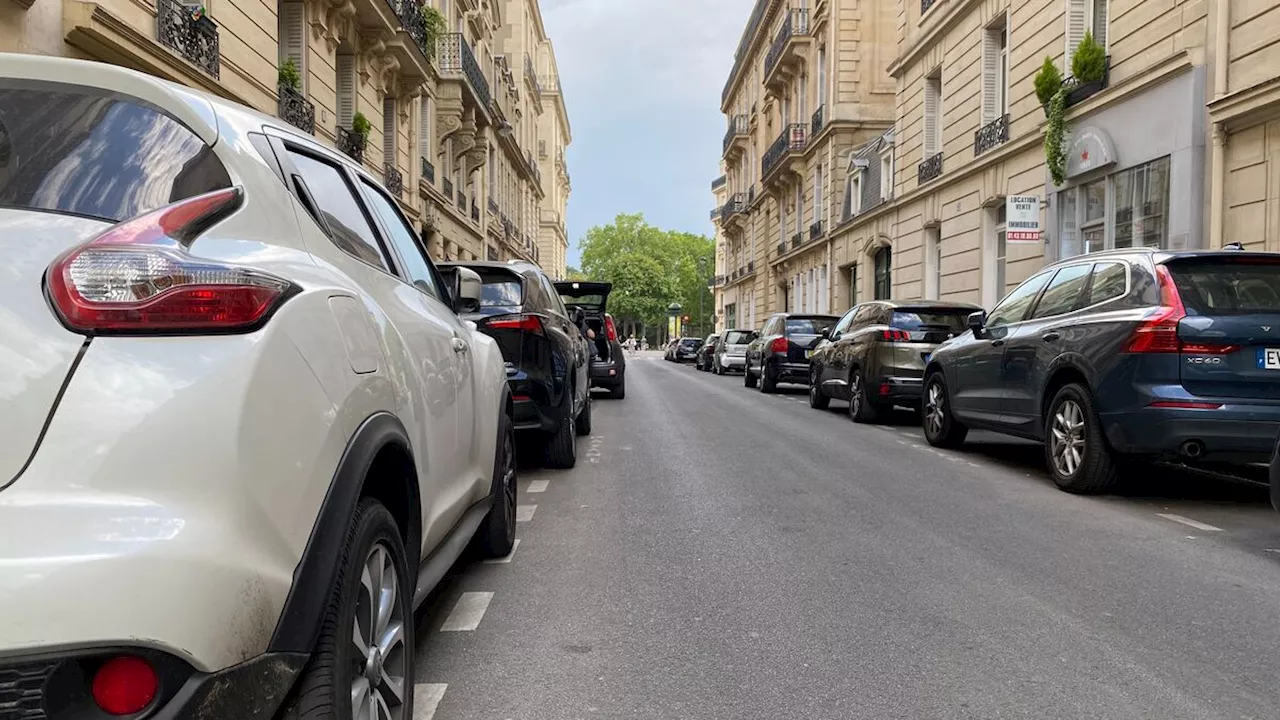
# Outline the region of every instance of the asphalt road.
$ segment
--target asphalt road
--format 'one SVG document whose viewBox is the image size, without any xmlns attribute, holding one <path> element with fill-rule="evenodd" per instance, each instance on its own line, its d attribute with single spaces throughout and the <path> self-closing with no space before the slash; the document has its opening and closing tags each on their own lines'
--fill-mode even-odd
<svg viewBox="0 0 1280 720">
<path fill-rule="evenodd" d="M 828 411 L 811 410 L 801 387 L 771 397 L 743 387 L 741 375 L 718 377 L 650 356 L 631 360 L 625 401 L 596 398 L 594 435 L 579 442 L 579 466 L 572 471 L 522 470 L 520 544 L 506 563 L 460 565 L 419 617 L 418 718 L 552 720 L 583 718 L 699 719 L 1156 718 L 1280 718 L 1280 677 L 1274 667 L 1280 640 L 1280 522 L 1261 487 L 1154 467 L 1122 495 L 1091 498 L 1063 494 L 1046 478 L 1039 446 L 977 432 L 960 452 L 931 450 L 909 415 L 885 426 L 855 426 L 838 400 Z"/>
</svg>

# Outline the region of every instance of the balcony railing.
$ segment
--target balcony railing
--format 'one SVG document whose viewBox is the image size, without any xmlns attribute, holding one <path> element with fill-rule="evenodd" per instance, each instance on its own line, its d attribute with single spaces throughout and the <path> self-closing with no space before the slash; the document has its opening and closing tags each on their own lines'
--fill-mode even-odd
<svg viewBox="0 0 1280 720">
<path fill-rule="evenodd" d="M 757 1 L 748 21 L 746 30 L 739 42 L 735 55 L 736 60 L 724 87 L 721 100 L 722 104 L 728 100 L 730 92 L 745 60 L 753 54 L 747 51 L 753 43 L 765 13 L 771 3 L 763 1 Z"/>
<path fill-rule="evenodd" d="M 764 66 L 764 72 L 766 77 L 771 73 L 780 60 L 788 42 L 794 37 L 808 35 L 808 22 L 809 18 L 808 9 L 804 8 L 794 8 L 789 11 L 786 19 L 776 35 L 766 56 Z"/>
<path fill-rule="evenodd" d="M 473 222 L 480 223 L 480 208 L 474 197 L 470 201 L 470 215 Z"/>
<path fill-rule="evenodd" d="M 315 106 L 297 91 L 287 86 L 279 86 L 278 114 L 282 119 L 305 132 L 314 134 L 315 124 Z"/>
<path fill-rule="evenodd" d="M 740 114 L 731 115 L 727 130 L 723 139 L 722 152 L 727 153 L 730 146 L 735 138 L 739 136 L 745 136 L 748 132 L 748 119 L 746 115 Z"/>
<path fill-rule="evenodd" d="M 539 76 L 539 84 L 543 93 L 559 93 L 561 90 L 559 76 L 551 74 L 544 74 Z"/>
<path fill-rule="evenodd" d="M 791 242 L 791 249 L 799 248 L 804 241 L 803 233 L 798 232 L 793 235 Z"/>
<path fill-rule="evenodd" d="M 979 155 L 1006 142 L 1010 139 L 1009 126 L 1010 116 L 1005 114 L 982 127 L 974 133 L 974 156 Z"/>
<path fill-rule="evenodd" d="M 445 197 L 450 201 L 452 201 L 454 197 L 454 184 L 450 178 L 447 177 L 443 179 L 442 188 Z"/>
<path fill-rule="evenodd" d="M 467 198 L 462 187 L 458 187 L 456 197 L 456 205 L 458 209 L 464 213 L 466 213 L 468 208 Z"/>
<path fill-rule="evenodd" d="M 402 27 L 418 47 L 424 58 L 430 60 L 426 26 L 421 12 L 419 3 L 413 0 L 388 0 Z"/>
<path fill-rule="evenodd" d="M 918 165 L 918 176 L 917 180 L 918 184 L 923 184 L 937 178 L 942 174 L 943 166 L 943 154 L 939 152 L 926 159 Z"/>
<path fill-rule="evenodd" d="M 813 114 L 811 120 L 810 133 L 810 137 L 815 137 L 821 131 L 824 126 L 825 118 L 825 105 L 820 105 Z"/>
<path fill-rule="evenodd" d="M 803 151 L 806 145 L 806 126 L 801 123 L 794 123 L 786 127 L 766 152 L 762 160 L 762 177 L 768 177 L 775 168 L 780 164 L 784 157 L 793 152 Z"/>
<path fill-rule="evenodd" d="M 710 219 L 713 223 L 721 217 L 721 208 L 713 208 L 710 212 Z"/>
<path fill-rule="evenodd" d="M 203 12 L 203 5 L 186 5 L 178 0 L 157 0 L 156 26 L 158 40 L 214 78 L 220 78 L 220 56 L 218 26 Z"/>
<path fill-rule="evenodd" d="M 753 185 L 748 189 L 747 202 L 748 206 L 753 205 L 756 199 L 757 189 L 755 185 Z"/>
<path fill-rule="evenodd" d="M 469 45 L 460 33 L 451 33 L 443 36 L 437 40 L 439 69 L 442 74 L 462 74 L 476 96 L 479 103 L 487 112 L 492 104 L 492 96 L 488 82 Z"/>
<path fill-rule="evenodd" d="M 1068 89 L 1065 99 L 1065 107 L 1070 107 L 1077 104 L 1108 87 L 1111 67 L 1111 58 L 1108 54 L 1105 59 L 1105 65 L 1103 77 L 1099 80 L 1085 83 L 1080 82 L 1072 78 L 1067 78 L 1064 82 L 1064 86 Z"/>
<path fill-rule="evenodd" d="M 921 0 L 921 14 L 927 13 L 939 0 Z"/>
<path fill-rule="evenodd" d="M 403 191 L 403 174 L 389 162 L 384 165 L 384 184 L 386 189 L 394 196 L 399 197 Z"/>
<path fill-rule="evenodd" d="M 782 255 L 786 254 L 788 250 L 788 246 L 786 241 L 784 240 L 777 245 L 777 254 Z"/>
<path fill-rule="evenodd" d="M 721 209 L 721 217 L 723 222 L 727 222 L 731 220 L 733 216 L 742 212 L 745 208 L 745 194 L 740 192 L 732 195 Z"/>
<path fill-rule="evenodd" d="M 422 156 L 421 161 L 421 177 L 434 186 L 436 178 L 436 173 L 434 165 L 426 158 Z"/>
<path fill-rule="evenodd" d="M 541 99 L 542 90 L 538 75 L 535 71 L 534 65 L 531 56 L 526 53 L 524 57 L 524 64 L 525 75 L 533 91 L 534 96 L 540 101 Z"/>
<path fill-rule="evenodd" d="M 754 261 L 749 261 L 747 264 L 747 273 L 751 273 L 755 271 L 755 266 Z"/>
<path fill-rule="evenodd" d="M 810 240 L 816 240 L 824 235 L 825 222 L 820 220 L 811 224 L 809 228 L 809 236 Z"/>
<path fill-rule="evenodd" d="M 357 134 L 347 128 L 341 127 L 337 127 L 337 139 L 336 143 L 339 150 L 358 162 L 363 162 L 364 151 L 365 147 L 365 137 Z"/>
</svg>

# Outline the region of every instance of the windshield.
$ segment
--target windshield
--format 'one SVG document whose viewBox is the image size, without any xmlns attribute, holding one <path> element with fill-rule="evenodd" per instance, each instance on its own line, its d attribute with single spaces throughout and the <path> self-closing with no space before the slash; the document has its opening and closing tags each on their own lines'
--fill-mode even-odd
<svg viewBox="0 0 1280 720">
<path fill-rule="evenodd" d="M 945 310 L 941 309 L 911 309 L 905 308 L 894 311 L 890 324 L 895 328 L 909 331 L 932 330 L 945 330 L 956 333 L 963 332 L 967 327 L 967 317 L 974 310 L 966 309 Z"/>
<path fill-rule="evenodd" d="M 752 337 L 752 333 L 744 331 L 729 331 L 725 337 L 725 345 L 735 345 L 750 344 Z"/>
<path fill-rule="evenodd" d="M 792 317 L 785 320 L 785 331 L 786 335 L 819 335 L 825 330 L 831 327 L 839 318 L 800 318 Z"/>
<path fill-rule="evenodd" d="M 523 300 L 522 282 L 514 279 L 491 280 L 485 277 L 481 292 L 480 307 L 517 307 L 521 305 Z"/>
<path fill-rule="evenodd" d="M 1208 261 L 1179 261 L 1168 264 L 1185 309 L 1189 315 L 1236 315 L 1266 313 L 1280 313 L 1280 264 Z"/>
</svg>

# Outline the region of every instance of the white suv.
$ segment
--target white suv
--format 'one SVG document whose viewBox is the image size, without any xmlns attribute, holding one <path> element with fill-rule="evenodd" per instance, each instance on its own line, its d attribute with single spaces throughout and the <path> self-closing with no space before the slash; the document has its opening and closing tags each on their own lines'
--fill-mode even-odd
<svg viewBox="0 0 1280 720">
<path fill-rule="evenodd" d="M 276 119 L 139 73 L 99 63 L 0 54 L 0 489 L 0 718 L 412 718 L 414 610 L 469 543 L 490 556 L 506 555 L 513 544 L 516 494 L 509 393 L 500 349 L 456 314 L 478 302 L 479 278 L 461 271 L 448 288 L 391 196 L 357 164 Z"/>
</svg>

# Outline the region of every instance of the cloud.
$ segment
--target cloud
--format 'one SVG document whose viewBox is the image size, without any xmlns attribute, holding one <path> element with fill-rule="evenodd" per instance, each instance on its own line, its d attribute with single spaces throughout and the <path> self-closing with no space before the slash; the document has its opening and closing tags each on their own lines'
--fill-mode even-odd
<svg viewBox="0 0 1280 720">
<path fill-rule="evenodd" d="M 708 233 L 712 230 L 707 214 L 714 202 L 708 186 L 717 173 L 725 119 L 719 112 L 720 93 L 733 61 L 733 53 L 751 9 L 752 0 L 543 0 L 544 23 L 554 46 L 574 136 L 567 158 L 574 185 L 568 216 L 572 259 L 577 259 L 576 240 L 592 225 L 607 223 L 619 212 L 643 212 L 651 222 L 666 228 Z"/>
</svg>

